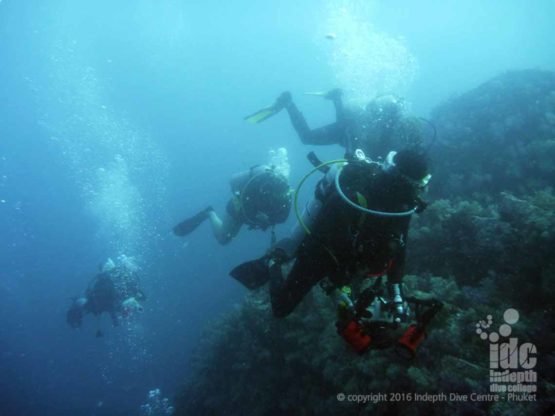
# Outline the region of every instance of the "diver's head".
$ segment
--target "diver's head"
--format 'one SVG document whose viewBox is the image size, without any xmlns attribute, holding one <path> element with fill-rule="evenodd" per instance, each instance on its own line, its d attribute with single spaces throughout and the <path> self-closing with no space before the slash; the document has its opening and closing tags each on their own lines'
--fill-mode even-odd
<svg viewBox="0 0 555 416">
<path fill-rule="evenodd" d="M 401 98 L 391 94 L 382 95 L 369 102 L 365 109 L 368 118 L 375 122 L 379 122 L 387 127 L 391 127 L 397 123 L 402 116 L 404 105 L 403 101 Z"/>
<path fill-rule="evenodd" d="M 81 327 L 85 306 L 87 302 L 87 298 L 81 297 L 74 300 L 66 314 L 66 320 L 69 325 L 73 328 L 77 328 Z"/>
<path fill-rule="evenodd" d="M 384 170 L 396 173 L 400 175 L 416 187 L 420 189 L 425 188 L 431 178 L 431 174 L 429 172 L 428 160 L 425 154 L 417 150 L 409 149 L 404 149 L 397 152 L 391 151 L 388 155 L 384 164 Z"/>
<path fill-rule="evenodd" d="M 127 317 L 128 317 L 136 313 L 142 313 L 144 310 L 144 308 L 135 297 L 130 297 L 126 299 L 121 303 L 121 310 L 122 316 Z"/>
</svg>

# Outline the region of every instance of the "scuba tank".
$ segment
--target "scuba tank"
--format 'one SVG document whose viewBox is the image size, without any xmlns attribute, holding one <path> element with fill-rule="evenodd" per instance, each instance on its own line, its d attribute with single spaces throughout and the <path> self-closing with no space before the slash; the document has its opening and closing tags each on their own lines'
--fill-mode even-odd
<svg viewBox="0 0 555 416">
<path fill-rule="evenodd" d="M 291 208 L 291 193 L 286 177 L 278 172 L 274 167 L 269 167 L 265 165 L 253 166 L 249 171 L 242 172 L 233 176 L 230 182 L 230 184 L 238 212 L 240 212 L 244 222 L 251 228 L 259 228 L 264 230 L 271 226 L 286 221 Z"/>
</svg>

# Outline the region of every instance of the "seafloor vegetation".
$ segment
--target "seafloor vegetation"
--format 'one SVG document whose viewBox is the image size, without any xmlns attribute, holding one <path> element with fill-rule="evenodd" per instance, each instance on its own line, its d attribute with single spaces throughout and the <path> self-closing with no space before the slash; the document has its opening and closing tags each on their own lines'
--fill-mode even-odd
<svg viewBox="0 0 555 416">
<path fill-rule="evenodd" d="M 336 333 L 334 304 L 317 286 L 291 316 L 283 320 L 272 319 L 266 288 L 250 294 L 234 311 L 208 328 L 192 364 L 194 374 L 177 399 L 177 415 L 310 415 L 365 414 L 388 415 L 515 415 L 542 414 L 553 408 L 555 369 L 555 195 L 551 187 L 555 182 L 555 72 L 520 71 L 506 73 L 438 107 L 432 114 L 440 135 L 432 150 L 435 172 L 429 198 L 433 201 L 425 212 L 414 220 L 409 243 L 409 275 L 405 280 L 407 292 L 420 295 L 429 294 L 445 302 L 415 360 L 407 363 L 390 350 L 372 350 L 362 356 L 355 355 Z M 536 345 L 538 352 L 538 402 L 444 401 L 437 403 L 408 401 L 356 403 L 338 400 L 337 395 L 401 392 L 488 394 L 488 346 L 476 333 L 476 323 L 491 314 L 498 324 L 503 311 L 509 307 L 516 308 L 522 318 L 512 328 L 519 336 Z"/>
</svg>

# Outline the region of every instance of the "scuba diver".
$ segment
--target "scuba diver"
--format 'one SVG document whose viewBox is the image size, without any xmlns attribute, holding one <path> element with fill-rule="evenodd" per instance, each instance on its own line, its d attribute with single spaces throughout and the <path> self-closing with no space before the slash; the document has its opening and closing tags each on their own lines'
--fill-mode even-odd
<svg viewBox="0 0 555 416">
<path fill-rule="evenodd" d="M 309 205 L 302 218 L 298 215 L 300 226 L 290 237 L 280 241 L 262 258 L 244 263 L 233 269 L 230 274 L 250 289 L 255 289 L 269 281 L 272 310 L 275 317 L 281 318 L 291 313 L 313 286 L 325 279 L 330 282 L 326 291 L 330 293 L 360 277 L 387 275 L 386 295 L 395 322 L 401 322 L 408 313 L 401 286 L 404 273 L 407 236 L 412 214 L 420 212 L 426 207 L 420 196 L 430 180 L 426 155 L 415 149 L 405 149 L 398 152 L 390 152 L 384 163 L 373 162 L 365 157 L 362 151 L 357 150 L 353 159 L 327 162 L 319 165 L 314 171 L 328 168 L 327 172 L 317 185 L 314 199 Z"/>
<path fill-rule="evenodd" d="M 391 94 L 379 96 L 368 103 L 364 109 L 357 111 L 347 111 L 343 104 L 341 89 L 334 89 L 326 93 L 307 93 L 311 95 L 318 95 L 332 101 L 335 107 L 336 121 L 322 127 L 311 129 L 306 120 L 293 101 L 290 93 L 286 91 L 281 94 L 271 106 L 262 109 L 246 117 L 245 120 L 252 123 L 259 123 L 278 113 L 284 108 L 288 112 L 290 120 L 302 143 L 312 145 L 324 145 L 337 144 L 344 147 L 347 155 L 352 155 L 356 149 L 360 149 L 368 156 L 375 160 L 385 157 L 389 149 L 401 146 L 416 146 L 422 143 L 421 120 L 428 121 L 421 119 L 404 117 L 404 104 L 402 99 Z"/>
<path fill-rule="evenodd" d="M 128 317 L 134 313 L 143 311 L 142 302 L 146 301 L 146 296 L 139 286 L 139 281 L 136 268 L 127 256 L 120 256 L 118 266 L 110 259 L 103 265 L 101 272 L 94 277 L 86 291 L 84 296 L 74 299 L 66 315 L 67 323 L 74 329 L 81 327 L 83 318 L 87 313 L 98 317 L 104 313 L 109 313 L 113 326 L 119 326 L 119 317 Z M 97 338 L 104 335 L 100 329 L 96 333 Z"/>
<path fill-rule="evenodd" d="M 187 236 L 206 220 L 210 220 L 214 236 L 219 243 L 224 245 L 230 242 L 238 233 L 244 223 L 251 229 L 260 229 L 264 231 L 269 228 L 273 230 L 274 226 L 287 220 L 291 206 L 291 190 L 288 183 L 289 169 L 286 148 L 280 148 L 276 152 L 270 151 L 270 165 L 256 165 L 248 170 L 234 175 L 229 182 L 233 195 L 227 204 L 226 213 L 222 221 L 211 206 L 206 208 L 176 225 L 173 229 L 174 234 L 178 236 Z"/>
</svg>

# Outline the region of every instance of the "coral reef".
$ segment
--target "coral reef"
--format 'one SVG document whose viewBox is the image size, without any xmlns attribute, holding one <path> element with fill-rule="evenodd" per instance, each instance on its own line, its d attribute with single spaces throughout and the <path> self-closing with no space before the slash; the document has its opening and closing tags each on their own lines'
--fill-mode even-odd
<svg viewBox="0 0 555 416">
<path fill-rule="evenodd" d="M 529 70 L 508 72 L 497 77 L 472 90 L 441 105 L 433 111 L 432 118 L 438 129 L 438 141 L 434 147 L 432 158 L 435 163 L 434 194 L 442 197 L 454 195 L 475 198 L 479 194 L 490 196 L 498 192 L 507 191 L 522 195 L 532 190 L 539 190 L 555 182 L 555 85 L 555 72 Z"/>
<path fill-rule="evenodd" d="M 522 71 L 506 73 L 465 94 L 438 107 L 433 115 L 441 135 L 434 149 L 436 164 L 430 207 L 414 220 L 408 245 L 408 269 L 412 274 L 405 278 L 405 292 L 420 296 L 435 296 L 446 304 L 433 322 L 427 338 L 413 361 L 403 360 L 391 350 L 371 350 L 361 357 L 352 351 L 336 333 L 336 307 L 320 288 L 315 287 L 292 315 L 280 321 L 272 317 L 266 288 L 250 293 L 235 310 L 208 328 L 192 363 L 194 375 L 177 398 L 176 415 L 363 415 L 502 415 L 553 414 L 555 403 L 552 399 L 555 392 L 555 261 L 552 254 L 555 243 L 555 194 L 550 187 L 555 181 L 555 73 L 540 71 Z M 509 308 L 516 308 L 522 317 L 513 327 L 515 334 L 536 346 L 538 353 L 537 401 L 527 402 L 503 400 L 458 400 L 448 394 L 485 395 L 490 392 L 488 344 L 479 336 L 485 317 L 492 316 L 497 326 L 500 314 Z M 434 403 L 423 395 L 448 395 Z"/>
<path fill-rule="evenodd" d="M 418 415 L 429 414 L 506 414 L 509 410 L 515 414 L 527 414 L 531 411 L 539 412 L 544 404 L 472 402 L 463 403 L 448 401 L 437 403 L 402 401 L 394 402 L 393 397 L 401 392 L 421 393 L 440 392 L 467 394 L 488 394 L 488 363 L 487 350 L 473 331 L 476 322 L 498 309 L 486 303 L 468 307 L 473 301 L 471 291 L 462 290 L 452 278 L 407 276 L 406 283 L 412 293 L 428 288 L 434 293 L 441 294 L 447 305 L 439 315 L 415 361 L 404 361 L 391 350 L 372 350 L 363 356 L 355 354 L 337 334 L 335 327 L 335 310 L 329 298 L 318 287 L 286 321 L 272 319 L 266 292 L 262 290 L 248 295 L 244 302 L 230 315 L 212 325 L 198 350 L 193 365 L 196 377 L 184 388 L 177 401 L 177 414 L 227 415 L 312 415 L 365 414 L 387 415 L 396 414 Z M 347 395 L 368 395 L 358 403 L 337 400 L 340 393 Z M 535 320 L 532 314 L 526 322 L 532 327 Z M 539 394 L 547 395 L 545 384 Z M 545 381 L 554 375 L 543 374 Z"/>
</svg>

